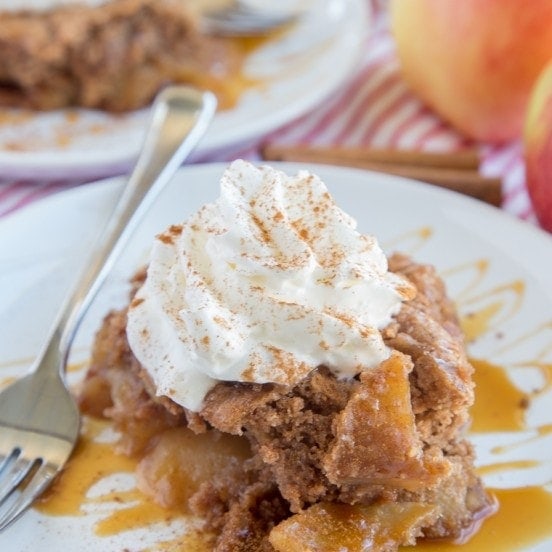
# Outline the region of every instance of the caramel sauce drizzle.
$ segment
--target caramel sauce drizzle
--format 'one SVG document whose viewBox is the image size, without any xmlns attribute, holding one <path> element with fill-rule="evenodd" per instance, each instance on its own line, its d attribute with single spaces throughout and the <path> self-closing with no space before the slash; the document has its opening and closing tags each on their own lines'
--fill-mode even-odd
<svg viewBox="0 0 552 552">
<path fill-rule="evenodd" d="M 533 460 L 514 460 L 516 461 L 499 462 L 482 466 L 477 470 L 479 475 L 483 476 L 488 474 L 500 472 L 531 468 L 539 466 L 541 464 L 537 461 Z"/>
<path fill-rule="evenodd" d="M 469 541 L 461 545 L 442 542 L 419 542 L 414 548 L 406 547 L 399 548 L 403 552 L 411 550 L 418 552 L 486 552 L 494 550 L 502 552 L 520 550 L 550 536 L 552 532 L 552 494 L 541 487 L 525 487 L 512 489 L 496 489 L 492 491 L 498 499 L 501 508 L 497 514 L 486 519 L 478 533 Z"/>
<path fill-rule="evenodd" d="M 498 446 L 493 447 L 492 452 L 496 454 L 503 454 L 527 444 L 537 441 L 552 434 L 552 424 L 546 424 L 539 426 L 530 429 L 535 432 L 534 434 L 519 441 L 510 444 Z"/>
<path fill-rule="evenodd" d="M 98 420 L 84 416 L 81 438 L 70 460 L 62 473 L 53 486 L 35 503 L 34 508 L 45 515 L 73 517 L 86 515 L 92 506 L 102 506 L 101 511 L 106 511 L 94 525 L 93 530 L 99 538 L 160 524 L 168 527 L 174 522 L 190 520 L 184 513 L 160 506 L 134 486 L 127 490 L 111 489 L 101 494 L 94 494 L 94 486 L 109 477 L 119 474 L 133 475 L 136 469 L 137 460 L 117 453 L 112 443 L 98 440 L 102 433 L 111 427 L 109 422 Z M 185 528 L 183 524 L 177 524 L 177 529 L 171 529 L 172 537 L 155 543 L 155 547 L 141 549 L 145 552 L 175 552 L 183 550 L 191 552 L 211 552 L 210 535 Z"/>
<path fill-rule="evenodd" d="M 477 433 L 516 431 L 521 431 L 525 429 L 525 411 L 527 407 L 529 398 L 527 394 L 519 390 L 511 381 L 503 368 L 484 360 L 470 359 L 475 369 L 473 378 L 476 386 L 475 401 L 471 411 L 473 419 L 471 431 Z"/>
<path fill-rule="evenodd" d="M 468 342 L 473 340 L 482 335 L 500 327 L 503 323 L 514 316 L 520 309 L 523 303 L 525 288 L 524 282 L 518 280 L 495 287 L 480 294 L 465 298 L 459 302 L 463 308 L 470 308 L 469 314 L 463 320 L 462 327 L 465 333 Z"/>
<path fill-rule="evenodd" d="M 4 387 L 5 387 L 14 382 L 17 378 L 12 376 L 10 377 L 0 378 L 0 390 Z"/>
<path fill-rule="evenodd" d="M 422 248 L 425 244 L 434 234 L 434 230 L 429 225 L 412 231 L 410 231 L 391 240 L 387 240 L 385 243 L 385 249 L 389 251 L 395 249 L 403 251 L 408 251 L 412 254 Z"/>
<path fill-rule="evenodd" d="M 544 344 L 540 346 L 540 351 L 536 354 L 535 358 L 522 362 L 517 362 L 511 365 L 516 368 L 537 368 L 540 372 L 544 381 L 542 387 L 533 390 L 531 394 L 535 397 L 543 394 L 552 389 L 552 360 L 547 360 L 552 358 L 552 320 L 542 324 L 536 328 L 509 342 L 501 348 L 498 352 L 503 353 L 509 350 L 513 350 L 517 347 L 531 341 L 535 341 L 544 336 Z"/>
<path fill-rule="evenodd" d="M 455 275 L 460 274 L 464 275 L 468 273 L 469 279 L 465 284 L 463 289 L 456 292 L 455 299 L 457 303 L 462 303 L 472 293 L 474 289 L 479 289 L 488 273 L 489 265 L 489 261 L 486 259 L 479 259 L 474 261 L 458 265 L 442 272 L 442 273 L 445 278 L 449 278 Z"/>
<path fill-rule="evenodd" d="M 12 359 L 0 362 L 0 370 L 6 369 L 14 367 L 20 367 L 23 369 L 27 369 L 31 365 L 34 360 L 34 357 L 28 357 L 22 358 Z"/>
<path fill-rule="evenodd" d="M 94 486 L 106 478 L 118 474 L 133 475 L 137 465 L 137 461 L 122 454 L 117 454 L 112 442 L 104 442 L 97 440 L 102 432 L 110 427 L 108 422 L 96 420 L 89 417 L 84 417 L 81 437 L 71 458 L 61 475 L 47 492 L 34 506 L 39 511 L 47 515 L 64 516 L 85 516 L 91 505 L 115 505 L 94 526 L 95 533 L 99 536 L 108 536 L 121 532 L 148 526 L 160 522 L 168 524 L 179 518 L 183 517 L 181 513 L 160 506 L 135 487 L 124 490 L 110 489 L 106 492 L 98 495 L 93 493 Z"/>
</svg>

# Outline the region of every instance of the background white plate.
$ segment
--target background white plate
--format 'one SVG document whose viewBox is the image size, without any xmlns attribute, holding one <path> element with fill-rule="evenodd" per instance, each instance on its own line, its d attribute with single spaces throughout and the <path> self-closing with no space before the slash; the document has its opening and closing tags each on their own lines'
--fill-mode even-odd
<svg viewBox="0 0 552 552">
<path fill-rule="evenodd" d="M 197 155 L 215 151 L 226 147 L 244 145 L 290 121 L 314 107 L 342 85 L 357 67 L 371 22 L 365 0 L 310 0 L 314 7 L 291 30 L 257 50 L 246 60 L 245 75 L 262 81 L 263 85 L 246 91 L 235 108 L 217 114 L 213 123 L 198 148 Z M 130 167 L 140 147 L 149 110 L 145 109 L 123 115 L 112 115 L 102 112 L 86 110 L 77 110 L 34 113 L 30 115 L 14 110 L 0 109 L 0 176 L 5 177 L 97 177 L 120 174 Z"/>
<path fill-rule="evenodd" d="M 325 181 L 340 206 L 356 218 L 361 231 L 375 234 L 386 252 L 400 250 L 412 254 L 417 260 L 433 263 L 444 276 L 451 296 L 457 300 L 460 313 L 466 315 L 478 300 L 481 308 L 497 300 L 491 291 L 506 287 L 512 282 L 524 282 L 525 288 L 521 303 L 498 313 L 491 329 L 470 346 L 470 354 L 476 358 L 489 360 L 509 370 L 522 360 L 539 358 L 543 362 L 552 363 L 552 239 L 545 233 L 480 202 L 433 187 L 391 176 L 326 166 L 311 166 Z M 82 265 L 109 208 L 121 185 L 120 178 L 84 186 L 45 199 L 0 222 L 0 380 L 23 372 L 38 348 L 59 303 Z M 146 218 L 88 316 L 78 337 L 73 357 L 76 362 L 87 357 L 94 330 L 108 309 L 123 304 L 126 298 L 127 278 L 145 262 L 152 237 L 168 225 L 180 222 L 201 205 L 216 198 L 223 164 L 191 166 L 181 169 Z M 45 517 L 32 510 L 8 531 L 0 535 L 0 550 L 14 552 L 57 549 L 78 549 L 84 551 L 116 551 L 144 546 L 144 541 L 130 533 L 113 537 L 95 537 L 92 530 L 93 517 L 65 518 Z M 551 480 L 552 434 L 518 446 L 516 454 L 539 461 L 532 469 L 498 473 L 485 478 L 493 487 L 511 487 L 529 484 L 544 485 Z M 479 463 L 483 465 L 509 460 L 508 452 L 500 455 L 491 452 L 493 445 L 521 437 L 501 434 L 478 434 L 475 439 Z M 529 428 L 552 423 L 551 392 L 532 402 L 526 418 Z M 520 386 L 529 388 L 542 382 L 537 374 L 524 370 Z M 552 538 L 526 549 L 543 552 L 552 550 Z M 488 263 L 486 272 L 478 279 L 472 268 L 483 260 Z M 273 163 L 292 174 L 304 166 Z M 529 341 L 522 337 L 539 328 L 544 328 Z M 151 530 L 147 539 L 156 538 Z"/>
</svg>

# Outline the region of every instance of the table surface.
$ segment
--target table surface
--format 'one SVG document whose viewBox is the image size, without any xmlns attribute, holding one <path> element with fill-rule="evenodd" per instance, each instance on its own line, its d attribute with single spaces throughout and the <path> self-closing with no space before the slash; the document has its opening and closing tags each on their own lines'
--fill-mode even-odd
<svg viewBox="0 0 552 552">
<path fill-rule="evenodd" d="M 501 177 L 503 198 L 501 209 L 533 224 L 537 224 L 525 186 L 525 173 L 522 146 L 519 141 L 498 145 L 471 142 L 445 123 L 413 94 L 402 80 L 393 40 L 390 34 L 384 0 L 369 0 L 374 20 L 373 31 L 367 39 L 364 58 L 356 73 L 339 92 L 307 114 L 266 136 L 261 136 L 256 143 L 240 151 L 230 148 L 215 155 L 206 155 L 193 162 L 204 163 L 242 158 L 255 161 L 260 159 L 259 149 L 261 144 L 271 143 L 286 146 L 297 144 L 332 146 L 403 149 L 426 151 L 452 151 L 467 147 L 474 147 L 480 151 L 482 160 L 480 170 L 483 175 Z M 9 180 L 0 175 L 0 217 L 7 216 L 44 197 L 77 186 L 84 186 L 88 183 L 70 178 L 63 180 Z"/>
</svg>

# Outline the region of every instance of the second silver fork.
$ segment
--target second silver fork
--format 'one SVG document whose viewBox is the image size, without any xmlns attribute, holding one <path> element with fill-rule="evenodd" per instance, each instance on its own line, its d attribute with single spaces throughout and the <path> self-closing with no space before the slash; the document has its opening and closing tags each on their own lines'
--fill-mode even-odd
<svg viewBox="0 0 552 552">
<path fill-rule="evenodd" d="M 249 36 L 262 35 L 296 21 L 301 15 L 299 11 L 288 11 L 284 12 L 272 9 L 263 9 L 243 1 L 237 0 L 222 7 L 208 11 L 202 13 L 201 20 L 202 30 L 209 34 L 225 36 Z"/>
</svg>

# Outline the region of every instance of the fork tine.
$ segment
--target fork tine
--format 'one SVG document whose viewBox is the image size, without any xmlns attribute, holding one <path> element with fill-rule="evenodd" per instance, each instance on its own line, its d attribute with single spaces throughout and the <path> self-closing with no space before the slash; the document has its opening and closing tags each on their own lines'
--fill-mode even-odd
<svg viewBox="0 0 552 552">
<path fill-rule="evenodd" d="M 47 464 L 43 463 L 37 469 L 28 483 L 20 492 L 13 502 L 7 507 L 6 511 L 0 513 L 0 532 L 6 528 L 17 519 L 46 488 L 55 475 L 57 470 Z"/>
<path fill-rule="evenodd" d="M 21 483 L 30 472 L 36 460 L 30 460 L 20 457 L 18 451 L 11 455 L 15 456 L 14 461 L 3 470 L 0 476 L 0 505 L 4 503 L 7 499 Z"/>
</svg>

